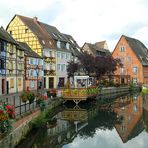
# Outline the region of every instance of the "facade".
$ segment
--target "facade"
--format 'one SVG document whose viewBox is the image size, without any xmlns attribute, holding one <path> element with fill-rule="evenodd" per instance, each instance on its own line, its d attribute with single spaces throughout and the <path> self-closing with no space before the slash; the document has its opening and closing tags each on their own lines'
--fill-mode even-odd
<svg viewBox="0 0 148 148">
<path fill-rule="evenodd" d="M 7 42 L 8 42 L 4 36 L 3 37 L 4 32 L 3 34 L 3 28 L 0 28 L 0 95 L 2 95 L 6 93 L 6 84 L 5 86 L 6 82 L 6 58 L 7 46 Z"/>
<path fill-rule="evenodd" d="M 88 52 L 88 53 L 93 55 L 94 56 L 106 56 L 111 55 L 110 51 L 108 50 L 108 46 L 106 41 L 100 41 L 102 42 L 97 42 L 93 44 L 89 43 L 84 43 L 84 45 L 83 45 L 81 50 L 83 51 L 81 52 Z"/>
<path fill-rule="evenodd" d="M 1 94 L 5 94 L 14 93 L 18 92 L 23 91 L 23 81 L 24 69 L 23 65 L 24 61 L 24 52 L 23 50 L 18 44 L 10 35 L 10 34 L 6 32 L 2 27 L 0 32 L 2 37 L 1 48 L 2 52 L 0 53 L 3 55 L 1 59 L 1 66 L 3 69 L 1 70 L 1 74 L 3 75 L 1 79 L 2 86 L 1 90 Z"/>
<path fill-rule="evenodd" d="M 25 59 L 24 62 L 24 90 L 38 90 L 42 88 L 43 86 L 43 60 L 41 56 L 40 56 L 29 47 L 26 43 L 20 42 L 19 41 L 19 45 L 23 48 L 24 48 Z"/>
<path fill-rule="evenodd" d="M 115 81 L 118 83 L 123 83 L 127 84 L 131 82 L 136 83 L 143 83 L 147 84 L 148 82 L 148 50 L 143 43 L 136 39 L 132 38 L 122 35 L 117 44 L 112 54 L 113 57 L 115 58 L 119 58 L 121 61 L 123 65 L 122 67 L 118 68 L 116 72 L 115 73 Z"/>
<path fill-rule="evenodd" d="M 73 54 L 77 48 L 74 48 L 70 41 L 68 37 L 63 34 L 55 27 L 38 21 L 36 17 L 32 18 L 30 18 L 18 15 L 15 15 L 8 25 L 7 27 L 7 31 L 18 41 L 27 43 L 31 49 L 43 57 L 44 65 L 44 88 L 48 89 L 51 88 L 55 88 L 59 85 L 59 81 L 62 81 L 62 87 L 66 82 L 67 75 L 65 66 L 66 67 L 65 62 L 67 65 L 67 61 L 65 57 L 62 62 L 62 59 L 60 59 L 60 63 L 63 64 L 61 69 L 65 69 L 61 72 L 62 71 L 57 71 L 57 67 L 59 63 L 59 62 L 56 57 L 57 57 L 57 51 L 59 50 L 62 52 L 67 53 L 71 52 L 75 57 L 75 54 Z M 78 45 L 74 41 L 75 46 Z"/>
</svg>

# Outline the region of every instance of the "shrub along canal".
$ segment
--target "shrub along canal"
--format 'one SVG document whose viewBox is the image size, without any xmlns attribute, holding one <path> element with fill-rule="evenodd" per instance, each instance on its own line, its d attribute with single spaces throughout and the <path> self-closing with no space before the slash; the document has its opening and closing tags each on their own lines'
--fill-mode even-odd
<svg viewBox="0 0 148 148">
<path fill-rule="evenodd" d="M 83 148 L 81 147 L 90 148 L 104 148 L 118 148 L 122 147 L 131 148 L 144 148 L 148 147 L 148 94 L 144 95 L 136 93 L 132 94 L 124 94 L 116 96 L 103 96 L 96 99 L 92 101 L 80 102 L 79 105 L 75 105 L 72 101 L 63 105 L 60 109 L 55 112 L 47 118 L 46 123 L 44 126 L 38 128 L 34 128 L 28 135 L 17 147 L 20 148 L 24 147 L 41 148 L 60 148 L 58 147 L 67 148 Z"/>
</svg>

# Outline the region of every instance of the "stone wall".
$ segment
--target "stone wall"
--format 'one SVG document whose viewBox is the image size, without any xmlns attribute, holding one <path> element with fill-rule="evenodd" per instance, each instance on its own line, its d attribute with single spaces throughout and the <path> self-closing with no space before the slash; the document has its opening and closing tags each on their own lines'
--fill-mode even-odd
<svg viewBox="0 0 148 148">
<path fill-rule="evenodd" d="M 36 111 L 29 115 L 24 117 L 24 118 L 21 119 L 14 123 L 13 127 L 14 127 L 13 131 L 6 137 L 0 141 L 0 147 L 3 148 L 14 148 L 20 141 L 21 140 L 25 137 L 30 130 L 29 122 L 33 119 L 37 117 L 40 113 L 40 110 L 36 110 Z"/>
</svg>

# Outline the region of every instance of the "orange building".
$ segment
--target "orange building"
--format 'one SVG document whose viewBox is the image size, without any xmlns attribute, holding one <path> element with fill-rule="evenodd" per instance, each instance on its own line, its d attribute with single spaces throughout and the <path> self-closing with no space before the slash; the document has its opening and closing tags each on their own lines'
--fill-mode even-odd
<svg viewBox="0 0 148 148">
<path fill-rule="evenodd" d="M 112 54 L 113 57 L 115 58 L 119 58 L 121 61 L 123 65 L 122 67 L 118 68 L 117 69 L 115 73 L 115 79 L 117 83 L 123 83 L 127 84 L 131 82 L 136 83 L 148 84 L 148 50 L 144 44 L 138 40 L 133 38 L 128 37 L 124 35 L 122 35 L 117 44 Z"/>
</svg>

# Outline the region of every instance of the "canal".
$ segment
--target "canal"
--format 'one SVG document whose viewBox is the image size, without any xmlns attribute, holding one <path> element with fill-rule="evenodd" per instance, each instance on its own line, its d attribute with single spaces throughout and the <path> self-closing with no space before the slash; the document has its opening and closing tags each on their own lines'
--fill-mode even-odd
<svg viewBox="0 0 148 148">
<path fill-rule="evenodd" d="M 34 131 L 20 143 L 17 147 L 20 148 L 26 147 L 27 148 L 31 147 L 34 148 L 60 148 L 58 147 L 65 148 L 97 148 L 147 148 L 148 146 L 148 95 L 142 95 L 138 93 L 132 94 L 124 94 L 116 96 L 105 96 L 99 97 L 95 100 L 84 102 L 80 102 L 79 106 L 77 106 L 73 103 L 67 103 L 63 105 L 61 111 L 52 117 L 52 121 L 45 126 L 39 129 L 38 131 Z"/>
</svg>

